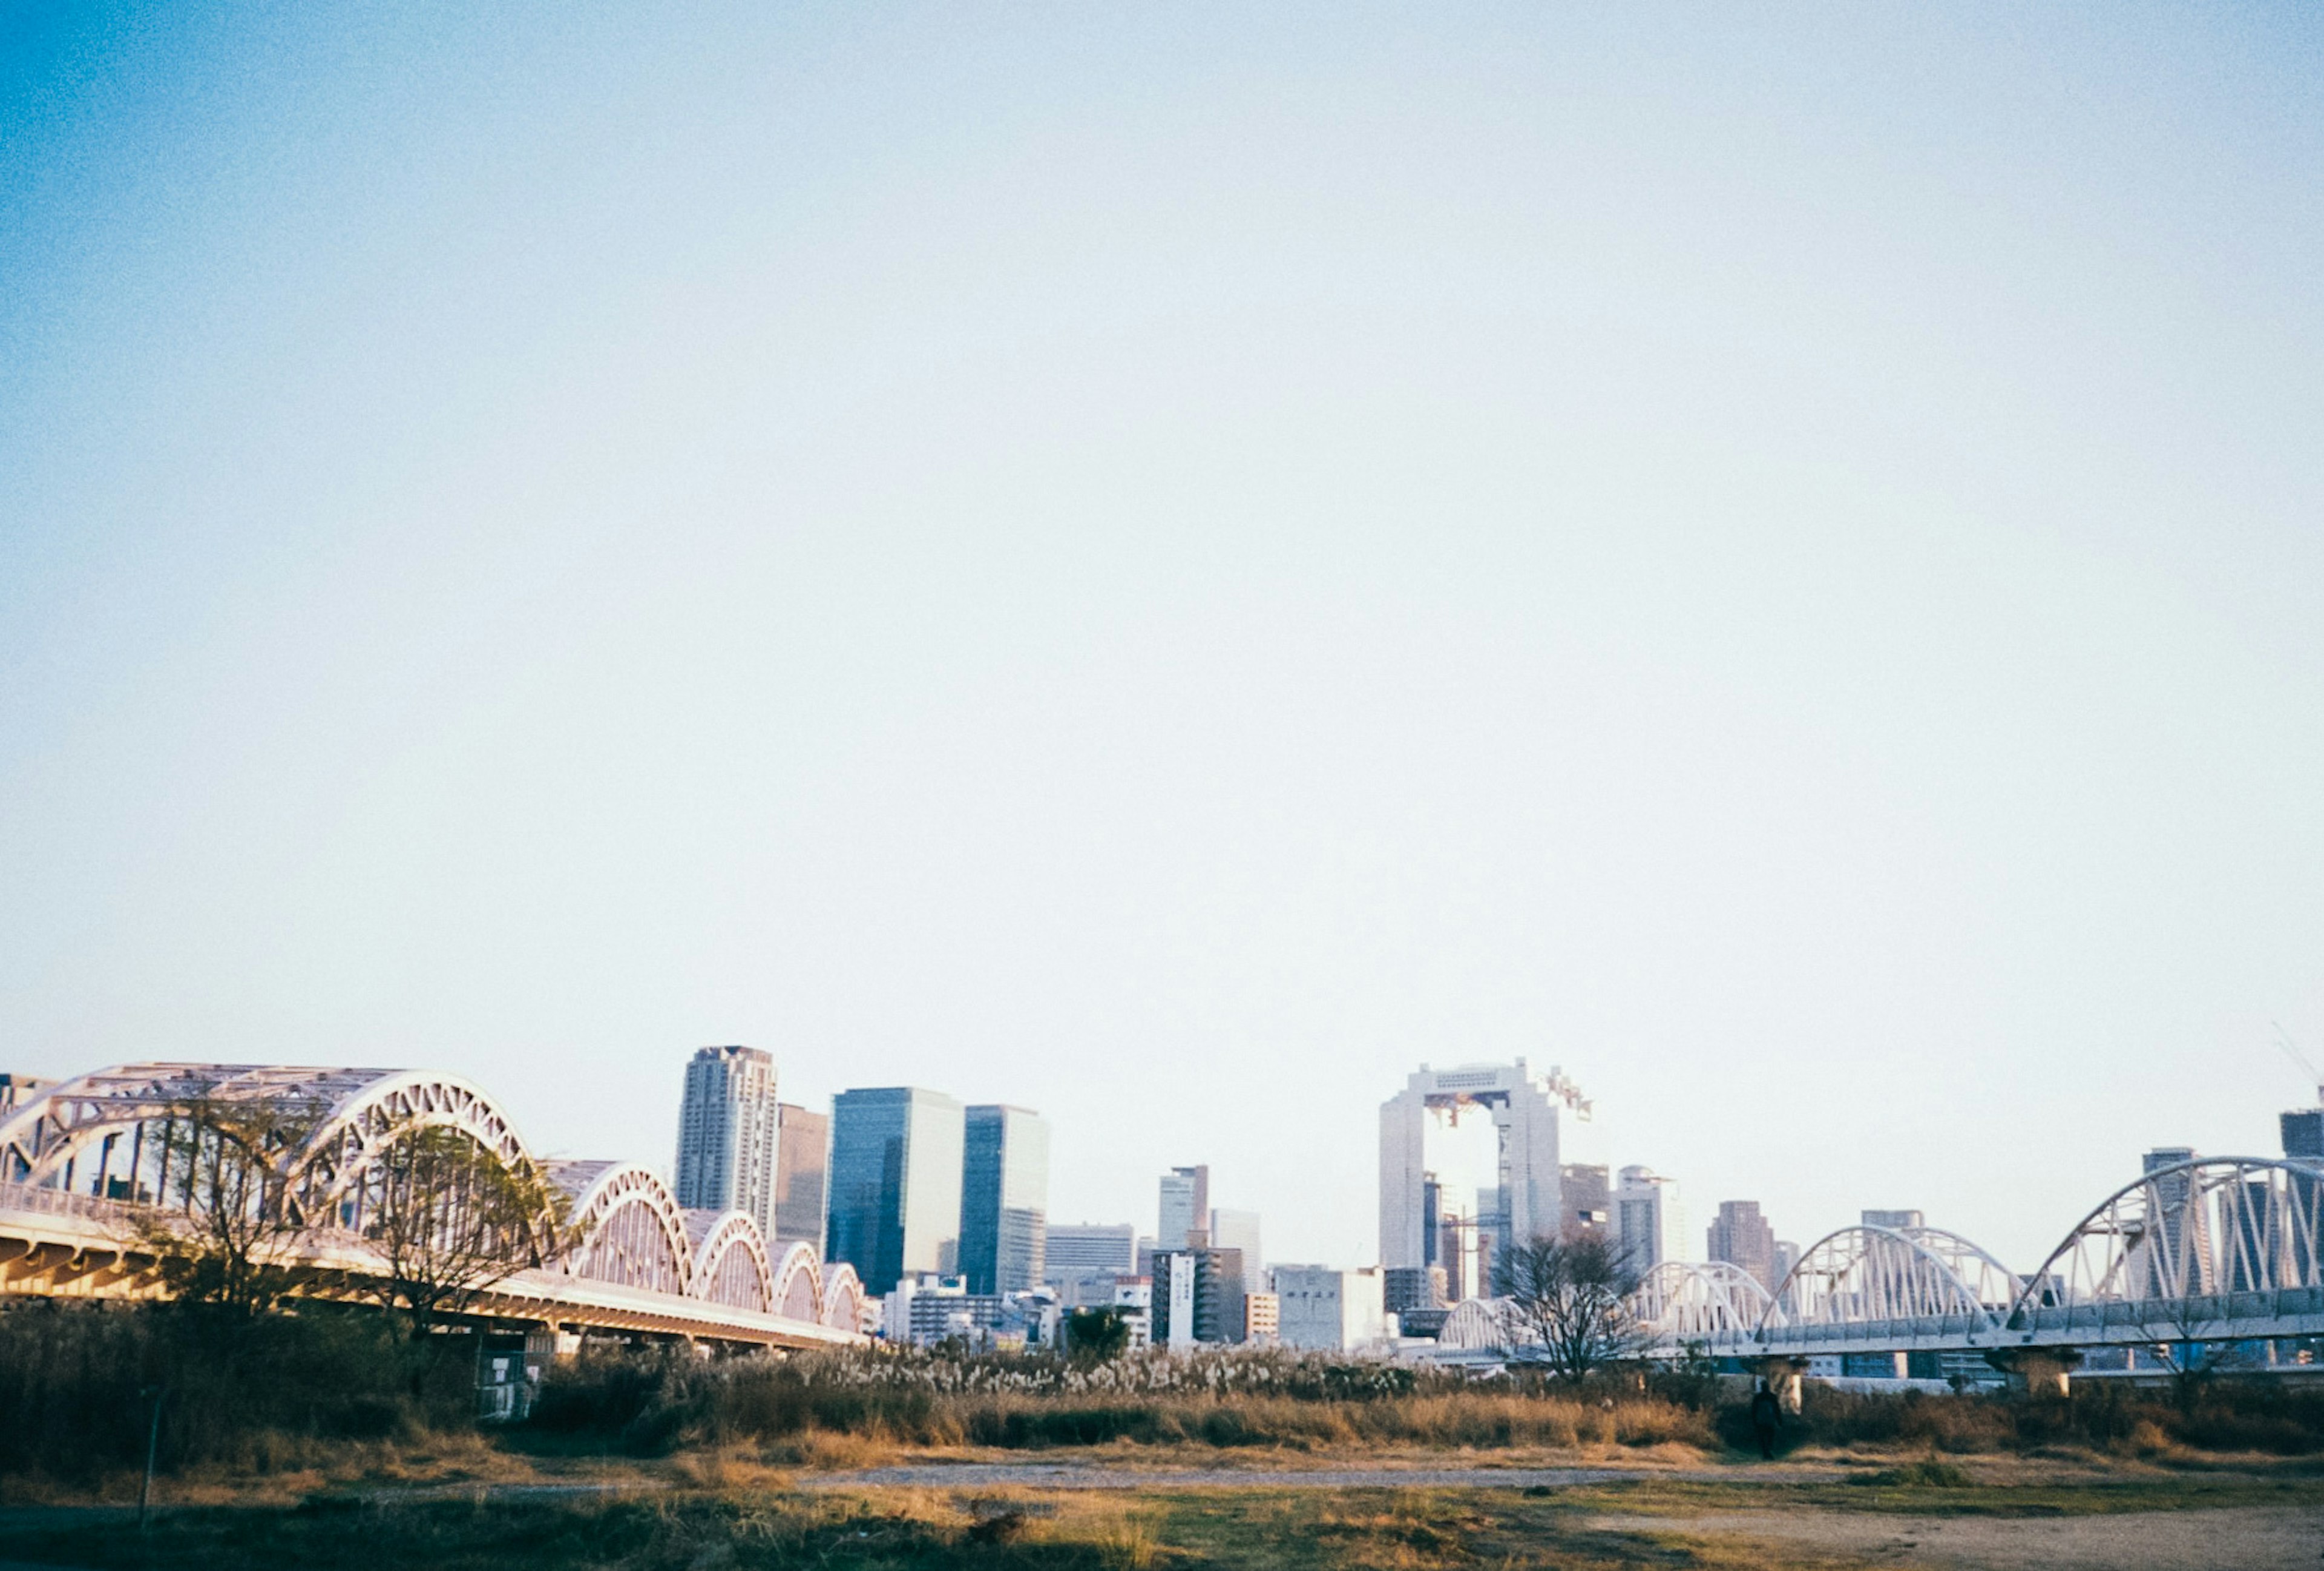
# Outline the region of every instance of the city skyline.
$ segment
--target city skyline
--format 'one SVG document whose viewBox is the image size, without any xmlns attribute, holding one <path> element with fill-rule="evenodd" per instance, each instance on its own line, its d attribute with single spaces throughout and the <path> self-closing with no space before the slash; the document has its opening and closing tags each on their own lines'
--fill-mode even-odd
<svg viewBox="0 0 2324 1571">
<path fill-rule="evenodd" d="M 2270 1022 L 2324 1058 L 2324 386 L 2314 7 L 1902 14 L 1783 7 L 1688 18 L 1637 11 L 1000 13 L 638 9 L 588 22 L 522 0 L 486 14 L 111 6 L 36 9 L 0 43 L 0 1010 L 17 1075 L 148 1060 L 439 1065 L 494 1086 L 544 1152 L 667 1164 L 683 1055 L 709 1041 L 761 1045 L 809 1109 L 853 1086 L 945 1086 L 1050 1119 L 1053 1206 L 1143 1225 L 1158 1173 L 1203 1160 L 1283 1261 L 1361 1261 L 1377 1250 L 1377 1105 L 1421 1062 L 1559 1063 L 1598 1103 L 1557 1161 L 1676 1179 L 1697 1238 L 1721 1201 L 1750 1198 L 1803 1246 L 1873 1206 L 1909 1206 L 2020 1263 L 2144 1151 L 2273 1151 L 2278 1113 L 2313 1103 Z"/>
</svg>

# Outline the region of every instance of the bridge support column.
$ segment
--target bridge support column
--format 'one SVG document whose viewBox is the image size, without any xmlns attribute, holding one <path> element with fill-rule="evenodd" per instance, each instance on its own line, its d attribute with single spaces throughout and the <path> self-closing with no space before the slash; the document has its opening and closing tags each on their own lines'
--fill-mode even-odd
<svg viewBox="0 0 2324 1571">
<path fill-rule="evenodd" d="M 1796 1416 L 1802 1412 L 1803 1377 L 1809 1366 L 1809 1360 L 1795 1356 L 1761 1358 L 1756 1361 L 1754 1367 L 1784 1411 Z"/>
<path fill-rule="evenodd" d="M 2024 1347 L 1988 1351 L 1986 1360 L 2009 1375 L 2012 1388 L 2035 1397 L 2067 1397 L 2070 1391 L 2070 1372 L 2084 1361 L 2080 1350 L 2069 1347 Z"/>
</svg>

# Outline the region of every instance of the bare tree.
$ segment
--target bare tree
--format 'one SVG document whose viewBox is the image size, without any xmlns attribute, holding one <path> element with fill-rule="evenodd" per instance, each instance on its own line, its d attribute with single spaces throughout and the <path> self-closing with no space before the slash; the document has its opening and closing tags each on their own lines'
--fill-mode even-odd
<svg viewBox="0 0 2324 1571">
<path fill-rule="evenodd" d="M 1631 1317 L 1626 1301 L 1641 1280 L 1621 1247 L 1602 1233 L 1582 1232 L 1564 1238 L 1544 1237 L 1508 1249 L 1495 1264 L 1496 1290 L 1505 1301 L 1505 1314 L 1518 1335 L 1513 1354 L 1536 1358 L 1557 1374 L 1579 1381 L 1600 1367 L 1643 1351 L 1649 1338 Z"/>
<path fill-rule="evenodd" d="M 509 1163 L 464 1132 L 438 1125 L 414 1125 L 397 1132 L 374 1159 L 369 1171 L 363 1232 L 384 1261 L 381 1301 L 403 1309 L 414 1340 L 425 1338 L 441 1317 L 460 1313 L 488 1288 L 557 1252 L 567 1229 L 570 1200 L 529 1159 Z"/>
<path fill-rule="evenodd" d="M 164 1283 L 174 1298 L 254 1315 L 272 1307 L 298 1284 L 290 1264 L 300 1224 L 287 1165 L 317 1129 L 324 1111 L 302 1097 L 234 1099 L 203 1092 L 180 1099 L 168 1107 L 160 1125 L 157 1204 L 137 1224 L 142 1242 L 155 1254 Z"/>
</svg>

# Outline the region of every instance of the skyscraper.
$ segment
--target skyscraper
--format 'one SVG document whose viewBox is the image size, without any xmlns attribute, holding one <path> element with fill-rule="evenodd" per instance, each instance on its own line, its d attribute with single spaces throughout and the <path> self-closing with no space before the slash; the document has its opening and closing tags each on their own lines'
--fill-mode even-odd
<svg viewBox="0 0 2324 1571">
<path fill-rule="evenodd" d="M 778 1155 L 772 1239 L 784 1243 L 800 1240 L 822 1247 L 825 1220 L 831 1117 L 795 1104 L 779 1104 Z"/>
<path fill-rule="evenodd" d="M 1191 1234 L 1207 1231 L 1210 1205 L 1207 1165 L 1175 1168 L 1160 1179 L 1157 1248 L 1164 1251 L 1188 1247 Z"/>
<path fill-rule="evenodd" d="M 957 1248 L 964 1149 L 964 1110 L 953 1097 L 914 1086 L 845 1090 L 835 1098 L 832 1127 L 826 1258 L 853 1265 L 869 1295 L 885 1295 L 904 1275 L 935 1272 Z"/>
<path fill-rule="evenodd" d="M 1772 1294 L 1780 1286 L 1782 1278 L 1777 1273 L 1776 1240 L 1771 1224 L 1763 1217 L 1757 1201 L 1729 1201 L 1720 1203 L 1717 1217 L 1707 1232 L 1708 1259 L 1729 1262 L 1749 1273 Z"/>
<path fill-rule="evenodd" d="M 1631 1165 L 1619 1169 L 1609 1203 L 1614 1232 L 1628 1269 L 1642 1274 L 1665 1261 L 1684 1258 L 1678 1252 L 1688 1246 L 1678 1184 L 1644 1166 Z"/>
<path fill-rule="evenodd" d="M 1038 1113 L 1005 1104 L 979 1104 L 965 1109 L 958 1264 L 971 1294 L 988 1295 L 1026 1290 L 1042 1282 L 1045 1272 L 1048 1144 L 1048 1127 Z"/>
<path fill-rule="evenodd" d="M 1405 1090 L 1380 1106 L 1379 1243 L 1383 1267 L 1444 1266 L 1460 1293 L 1489 1279 L 1490 1262 L 1512 1244 L 1559 1235 L 1563 1228 L 1559 1141 L 1560 1105 L 1586 1119 L 1590 1104 L 1557 1068 L 1537 1077 L 1521 1058 L 1509 1064 L 1478 1064 L 1436 1072 L 1425 1066 L 1408 1078 Z"/>
<path fill-rule="evenodd" d="M 778 1148 L 777 1075 L 770 1054 L 749 1047 L 733 1045 L 700 1048 L 687 1065 L 678 1133 L 674 1188 L 680 1206 L 716 1211 L 741 1210 L 753 1216 L 764 1234 L 773 1236 Z"/>
</svg>

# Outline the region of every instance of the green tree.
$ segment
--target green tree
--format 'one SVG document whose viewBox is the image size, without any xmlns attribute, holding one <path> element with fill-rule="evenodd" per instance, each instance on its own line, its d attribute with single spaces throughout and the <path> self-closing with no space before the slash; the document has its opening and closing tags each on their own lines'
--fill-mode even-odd
<svg viewBox="0 0 2324 1571">
<path fill-rule="evenodd" d="M 1121 1309 L 1111 1308 L 1073 1308 L 1066 1320 L 1066 1343 L 1069 1354 L 1078 1362 L 1106 1363 L 1120 1356 L 1127 1347 L 1131 1329 L 1128 1316 Z"/>
</svg>

